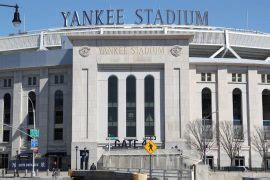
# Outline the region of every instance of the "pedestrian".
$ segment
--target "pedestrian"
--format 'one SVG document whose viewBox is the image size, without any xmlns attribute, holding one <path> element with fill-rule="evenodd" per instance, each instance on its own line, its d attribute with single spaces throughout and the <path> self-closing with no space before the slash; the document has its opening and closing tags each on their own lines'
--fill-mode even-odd
<svg viewBox="0 0 270 180">
<path fill-rule="evenodd" d="M 94 163 L 93 162 L 90 168 L 90 170 L 96 170 L 96 167 Z"/>
</svg>

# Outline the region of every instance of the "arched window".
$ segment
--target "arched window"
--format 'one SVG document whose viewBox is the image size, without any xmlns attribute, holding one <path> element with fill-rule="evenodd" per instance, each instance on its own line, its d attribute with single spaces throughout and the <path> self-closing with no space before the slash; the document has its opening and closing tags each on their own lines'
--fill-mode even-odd
<svg viewBox="0 0 270 180">
<path fill-rule="evenodd" d="M 209 121 L 211 124 L 212 120 L 212 105 L 211 90 L 208 88 L 204 88 L 202 91 L 202 119 L 204 119 L 211 120 Z"/>
<path fill-rule="evenodd" d="M 110 76 L 108 80 L 108 137 L 117 137 L 118 135 L 118 80 L 116 76 Z"/>
<path fill-rule="evenodd" d="M 11 104 L 11 95 L 7 93 L 7 94 L 4 95 L 4 123 L 6 124 L 10 124 Z"/>
<path fill-rule="evenodd" d="M 145 111 L 144 116 L 145 114 L 145 136 L 153 136 L 155 135 L 154 128 L 155 130 L 154 125 L 155 120 L 154 111 L 154 78 L 150 75 L 149 75 L 145 77 L 144 82 L 144 97 Z"/>
<path fill-rule="evenodd" d="M 28 125 L 32 125 L 34 120 L 34 114 L 33 107 L 35 111 L 36 109 L 36 94 L 32 91 L 28 93 Z"/>
<path fill-rule="evenodd" d="M 233 96 L 232 94 L 233 100 L 233 124 L 236 125 L 242 125 L 242 93 L 240 89 L 237 88 L 233 90 Z"/>
<path fill-rule="evenodd" d="M 126 127 L 126 136 L 129 137 L 136 137 L 136 80 L 134 76 L 128 76 L 126 80 Z"/>
<path fill-rule="evenodd" d="M 59 90 L 58 89 L 55 93 L 55 100 L 54 98 L 55 106 L 55 124 L 62 124 L 63 122 L 63 92 Z"/>
<path fill-rule="evenodd" d="M 262 98 L 263 114 L 263 125 L 266 126 L 270 126 L 270 90 L 265 90 L 267 89 L 263 90 L 262 94 Z"/>
</svg>

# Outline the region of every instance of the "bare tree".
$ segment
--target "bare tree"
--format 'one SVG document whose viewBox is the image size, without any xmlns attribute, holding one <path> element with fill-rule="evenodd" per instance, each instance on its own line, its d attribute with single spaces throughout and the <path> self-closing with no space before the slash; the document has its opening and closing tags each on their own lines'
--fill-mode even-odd
<svg viewBox="0 0 270 180">
<path fill-rule="evenodd" d="M 222 121 L 224 122 L 220 122 L 219 129 L 219 141 L 226 153 L 229 157 L 231 162 L 231 166 L 233 166 L 235 165 L 234 160 L 237 155 L 238 155 L 244 141 L 244 133 L 242 127 L 243 126 L 234 126 L 232 121 Z"/>
<path fill-rule="evenodd" d="M 265 134 L 263 128 L 258 127 L 254 127 L 254 131 L 255 130 L 251 137 L 251 143 L 254 149 L 259 153 L 262 158 L 262 163 L 265 170 L 267 169 L 267 163 L 266 161 L 268 149 L 268 143 L 265 137 Z"/>
<path fill-rule="evenodd" d="M 206 155 L 208 151 L 212 148 L 215 143 L 215 132 L 216 132 L 211 120 L 206 120 L 198 119 L 199 120 L 191 121 L 187 124 L 185 135 L 185 138 L 188 145 L 197 150 L 200 154 L 201 159 L 205 162 Z M 208 123 L 203 123 L 204 121 L 206 122 L 208 121 Z"/>
</svg>

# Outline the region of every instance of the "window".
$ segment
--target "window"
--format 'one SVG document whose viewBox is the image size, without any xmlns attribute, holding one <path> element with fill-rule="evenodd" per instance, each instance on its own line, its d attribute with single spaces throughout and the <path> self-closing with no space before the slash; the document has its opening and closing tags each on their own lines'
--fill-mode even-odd
<svg viewBox="0 0 270 180">
<path fill-rule="evenodd" d="M 202 119 L 205 119 L 212 120 L 212 109 L 211 94 L 211 90 L 208 88 L 204 88 L 202 91 Z"/>
<path fill-rule="evenodd" d="M 266 83 L 266 81 L 265 74 L 261 74 L 261 81 L 262 83 Z"/>
<path fill-rule="evenodd" d="M 32 91 L 28 93 L 28 125 L 33 125 L 34 118 L 34 114 L 36 107 L 36 94 Z"/>
<path fill-rule="evenodd" d="M 232 82 L 236 82 L 236 73 L 232 73 Z"/>
<path fill-rule="evenodd" d="M 245 158 L 243 157 L 237 157 L 236 155 L 234 162 L 235 160 L 235 166 L 245 166 Z"/>
<path fill-rule="evenodd" d="M 212 74 L 210 73 L 201 73 L 201 81 L 206 81 L 211 82 L 212 80 Z"/>
<path fill-rule="evenodd" d="M 242 82 L 242 74 L 240 73 L 232 73 L 232 82 Z"/>
<path fill-rule="evenodd" d="M 118 80 L 116 76 L 110 76 L 108 80 L 108 137 L 117 137 L 118 135 Z"/>
<path fill-rule="evenodd" d="M 55 79 L 55 84 L 58 84 L 58 76 L 56 74 Z"/>
<path fill-rule="evenodd" d="M 127 125 L 126 129 L 127 137 L 136 137 L 136 80 L 134 76 L 128 76 L 126 80 L 126 127 Z"/>
<path fill-rule="evenodd" d="M 59 90 L 58 89 L 55 93 L 55 124 L 62 124 L 63 122 L 63 92 Z"/>
<path fill-rule="evenodd" d="M 214 167 L 214 157 L 212 156 L 206 156 L 206 165 L 207 163 L 212 170 Z"/>
<path fill-rule="evenodd" d="M 64 75 L 60 75 L 60 84 L 63 84 L 64 82 Z"/>
<path fill-rule="evenodd" d="M 207 81 L 211 81 L 211 73 L 207 73 Z"/>
<path fill-rule="evenodd" d="M 63 140 L 63 129 L 61 128 L 55 128 L 54 131 L 54 140 Z"/>
<path fill-rule="evenodd" d="M 206 73 L 201 73 L 201 81 L 206 81 Z"/>
<path fill-rule="evenodd" d="M 144 112 L 145 118 L 145 136 L 153 136 L 155 135 L 154 128 L 154 123 L 155 119 L 154 112 L 154 78 L 150 75 L 149 75 L 145 77 L 144 84 L 144 94 L 145 114 Z"/>
<path fill-rule="evenodd" d="M 242 125 L 242 93 L 240 89 L 237 88 L 233 90 L 233 124 L 236 125 Z"/>
<path fill-rule="evenodd" d="M 28 85 L 36 85 L 37 83 L 37 78 L 35 77 L 28 77 Z"/>
<path fill-rule="evenodd" d="M 4 79 L 4 82 L 3 87 L 11 87 L 11 79 Z"/>
<path fill-rule="evenodd" d="M 64 75 L 55 75 L 54 78 L 55 84 L 63 84 L 64 82 Z"/>
<path fill-rule="evenodd" d="M 4 123 L 6 124 L 10 124 L 11 104 L 11 98 L 10 94 L 5 94 L 4 97 Z"/>
<path fill-rule="evenodd" d="M 262 100 L 263 116 L 263 125 L 265 137 L 265 139 L 269 140 L 270 138 L 270 91 L 266 89 L 264 91 L 263 89 L 262 96 Z"/>
<path fill-rule="evenodd" d="M 267 83 L 270 83 L 270 74 L 267 74 Z"/>
<path fill-rule="evenodd" d="M 6 168 L 7 170 L 8 166 L 8 154 L 0 154 L 0 168 L 2 169 Z"/>
<path fill-rule="evenodd" d="M 3 133 L 3 142 L 9 142 L 10 135 L 10 131 L 8 130 L 4 130 Z"/>
<path fill-rule="evenodd" d="M 213 138 L 212 125 L 212 111 L 211 94 L 211 90 L 207 88 L 204 88 L 202 91 L 202 117 L 203 137 L 205 137 L 207 139 L 211 139 Z"/>
</svg>

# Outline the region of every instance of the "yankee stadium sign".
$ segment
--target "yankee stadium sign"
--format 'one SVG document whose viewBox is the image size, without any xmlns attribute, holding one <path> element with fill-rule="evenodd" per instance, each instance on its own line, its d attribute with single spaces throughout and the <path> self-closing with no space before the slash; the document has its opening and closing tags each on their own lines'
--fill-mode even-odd
<svg viewBox="0 0 270 180">
<path fill-rule="evenodd" d="M 134 20 L 134 24 L 144 24 L 151 25 L 149 24 L 155 25 L 159 24 L 160 25 L 173 25 L 171 24 L 180 25 L 191 25 L 204 26 L 208 26 L 208 11 L 203 12 L 199 11 L 187 10 L 173 10 L 169 9 L 165 10 L 156 9 L 158 10 L 150 9 L 136 9 L 134 12 L 135 19 Z M 126 17 L 124 9 L 110 9 L 106 10 L 89 10 L 80 12 L 76 11 L 70 12 L 72 11 L 61 12 L 64 22 L 64 27 L 73 26 L 101 25 L 121 25 L 125 24 L 125 17 Z"/>
</svg>

